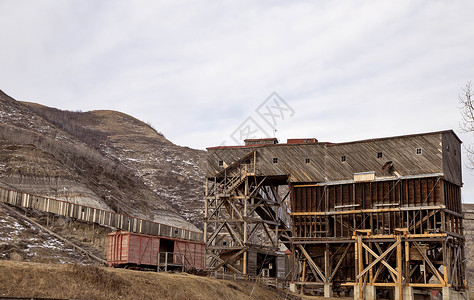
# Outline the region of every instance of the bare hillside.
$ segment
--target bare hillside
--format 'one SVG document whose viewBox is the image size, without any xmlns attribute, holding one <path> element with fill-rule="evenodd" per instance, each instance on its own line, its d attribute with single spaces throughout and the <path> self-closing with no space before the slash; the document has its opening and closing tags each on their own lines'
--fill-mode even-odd
<svg viewBox="0 0 474 300">
<path fill-rule="evenodd" d="M 166 201 L 139 177 L 137 173 L 118 158 L 107 154 L 107 131 L 93 130 L 94 122 L 100 122 L 100 118 L 88 113 L 67 112 L 32 104 L 26 105 L 17 101 L 0 91 L 0 185 L 28 192 L 85 204 L 148 219 L 156 220 L 171 225 L 193 229 L 197 227 L 188 222 Z M 72 116 L 78 116 L 84 123 L 75 120 Z M 41 109 L 52 114 L 39 113 Z"/>
<path fill-rule="evenodd" d="M 31 103 L 25 103 L 31 110 L 71 135 L 82 141 L 105 157 L 118 163 L 150 188 L 160 198 L 173 208 L 188 221 L 202 229 L 204 172 L 205 151 L 178 146 L 169 141 L 161 134 L 147 124 L 123 113 L 108 110 L 84 112 L 77 112 L 63 111 Z"/>
</svg>

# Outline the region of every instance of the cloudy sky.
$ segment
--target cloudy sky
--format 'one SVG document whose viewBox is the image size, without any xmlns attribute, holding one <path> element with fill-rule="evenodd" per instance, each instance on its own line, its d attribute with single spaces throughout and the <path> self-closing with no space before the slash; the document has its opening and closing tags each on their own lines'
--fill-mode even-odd
<svg viewBox="0 0 474 300">
<path fill-rule="evenodd" d="M 202 149 L 221 144 L 235 144 L 244 132 L 278 137 L 282 141 L 292 137 L 315 137 L 322 141 L 336 142 L 453 129 L 466 144 L 474 143 L 473 135 L 460 133 L 458 95 L 468 80 L 474 80 L 474 1 L 167 1 L 68 1 L 32 1 L 0 0 L 0 89 L 16 99 L 35 102 L 63 109 L 83 111 L 101 109 L 119 110 L 151 124 L 174 143 Z M 464 202 L 474 202 L 474 175 L 464 168 Z"/>
</svg>

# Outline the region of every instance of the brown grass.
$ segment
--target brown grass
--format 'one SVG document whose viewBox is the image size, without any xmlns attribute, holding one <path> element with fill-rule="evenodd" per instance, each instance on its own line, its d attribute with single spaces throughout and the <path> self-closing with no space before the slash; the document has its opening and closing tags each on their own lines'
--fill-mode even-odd
<svg viewBox="0 0 474 300">
<path fill-rule="evenodd" d="M 187 300 L 198 299 L 265 299 L 271 300 L 282 299 L 296 299 L 292 295 L 278 290 L 257 284 L 251 298 L 249 296 L 254 286 L 253 282 L 238 282 L 214 279 L 186 274 L 180 274 L 160 273 L 77 265 L 59 265 L 24 262 L 0 261 L 0 296 L 65 298 L 72 299 L 179 299 Z"/>
</svg>

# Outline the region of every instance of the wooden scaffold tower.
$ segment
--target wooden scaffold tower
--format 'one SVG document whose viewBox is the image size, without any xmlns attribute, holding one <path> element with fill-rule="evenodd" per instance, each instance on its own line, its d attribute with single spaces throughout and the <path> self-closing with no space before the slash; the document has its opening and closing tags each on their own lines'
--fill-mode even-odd
<svg viewBox="0 0 474 300">
<path fill-rule="evenodd" d="M 256 176 L 256 169 L 257 151 L 252 151 L 225 168 L 214 176 L 207 178 L 205 204 L 205 212 L 204 233 L 208 259 L 208 268 L 211 272 L 221 270 L 243 275 L 258 276 L 285 277 L 285 263 L 284 255 L 280 250 L 280 241 L 288 241 L 289 226 L 287 216 L 288 211 L 284 203 L 288 195 L 281 197 L 278 191 L 278 187 L 283 184 L 287 185 L 287 181 L 283 176 L 278 177 Z"/>
</svg>

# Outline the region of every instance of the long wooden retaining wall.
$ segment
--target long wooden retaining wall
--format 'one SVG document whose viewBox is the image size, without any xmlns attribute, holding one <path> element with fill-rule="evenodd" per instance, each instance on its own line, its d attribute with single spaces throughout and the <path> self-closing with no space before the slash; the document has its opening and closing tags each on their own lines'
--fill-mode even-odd
<svg viewBox="0 0 474 300">
<path fill-rule="evenodd" d="M 40 196 L 0 187 L 0 201 L 17 206 L 29 208 L 52 213 L 73 218 L 87 222 L 90 222 L 132 232 L 188 240 L 203 241 L 203 233 L 190 230 L 167 225 L 152 221 L 138 218 L 105 210 L 55 199 Z"/>
</svg>

